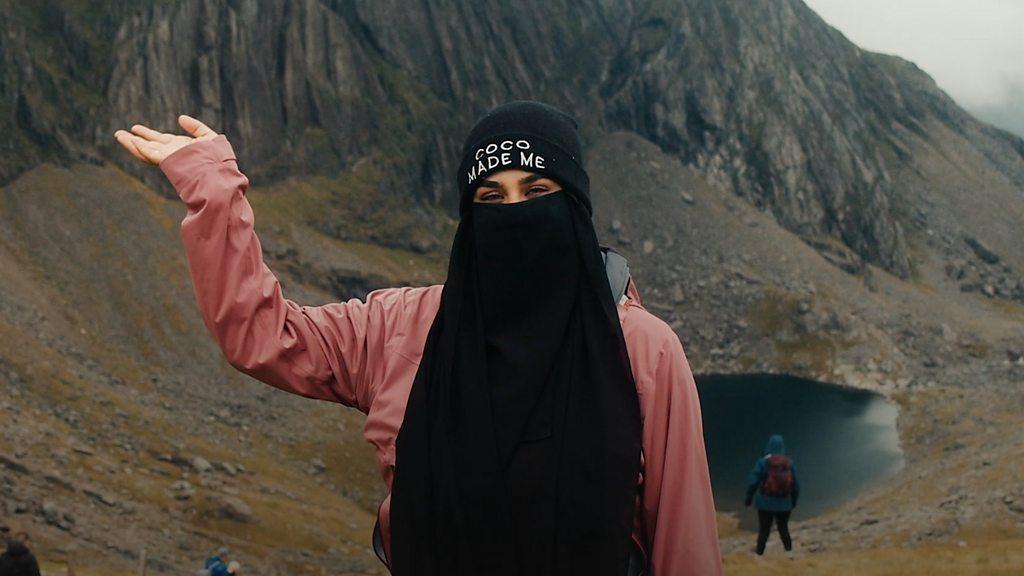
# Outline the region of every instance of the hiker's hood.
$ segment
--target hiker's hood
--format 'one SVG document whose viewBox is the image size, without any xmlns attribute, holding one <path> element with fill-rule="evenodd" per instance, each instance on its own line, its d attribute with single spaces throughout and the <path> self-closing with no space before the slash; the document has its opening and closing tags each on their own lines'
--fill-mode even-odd
<svg viewBox="0 0 1024 576">
<path fill-rule="evenodd" d="M 785 454 L 785 448 L 783 436 L 778 434 L 775 434 L 770 437 L 764 449 L 764 454 Z"/>
</svg>

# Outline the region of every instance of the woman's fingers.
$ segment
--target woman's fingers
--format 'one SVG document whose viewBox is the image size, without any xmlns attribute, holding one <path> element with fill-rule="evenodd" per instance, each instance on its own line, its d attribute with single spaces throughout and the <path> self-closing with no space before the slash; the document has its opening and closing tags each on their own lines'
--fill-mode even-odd
<svg viewBox="0 0 1024 576">
<path fill-rule="evenodd" d="M 153 155 L 153 145 L 139 136 L 135 135 L 123 130 L 119 130 L 114 134 L 117 141 L 127 150 L 140 160 L 153 164 L 157 163 Z"/>
<path fill-rule="evenodd" d="M 183 114 L 178 117 L 179 125 L 195 138 L 211 138 L 216 135 L 216 132 L 195 118 Z"/>
<path fill-rule="evenodd" d="M 131 132 L 147 140 L 161 142 L 165 142 L 171 138 L 171 135 L 162 133 L 140 124 L 136 124 L 131 127 Z"/>
<path fill-rule="evenodd" d="M 158 160 L 154 154 L 155 145 L 137 136 L 133 136 L 131 142 L 131 143 L 139 153 L 144 161 L 153 164 L 158 164 Z"/>
<path fill-rule="evenodd" d="M 133 136 L 132 134 L 124 130 L 117 130 L 114 135 L 115 139 L 129 152 L 140 160 L 144 161 L 148 161 L 135 146 L 132 140 Z"/>
<path fill-rule="evenodd" d="M 195 118 L 185 115 L 179 115 L 178 121 L 182 128 L 188 132 L 189 136 L 159 132 L 141 124 L 133 124 L 130 131 L 118 130 L 113 135 L 121 145 L 138 159 L 151 164 L 157 165 L 165 158 L 180 148 L 198 140 L 206 140 L 213 139 L 218 134 L 206 125 Z"/>
</svg>

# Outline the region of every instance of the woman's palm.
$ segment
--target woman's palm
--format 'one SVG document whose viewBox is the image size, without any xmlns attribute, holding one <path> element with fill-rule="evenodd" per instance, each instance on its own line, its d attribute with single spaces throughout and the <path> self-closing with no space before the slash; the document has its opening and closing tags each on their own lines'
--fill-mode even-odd
<svg viewBox="0 0 1024 576">
<path fill-rule="evenodd" d="M 113 135 L 125 149 L 144 162 L 156 165 L 177 150 L 194 142 L 213 139 L 218 135 L 215 131 L 196 119 L 186 115 L 179 115 L 178 120 L 181 127 L 191 135 L 182 135 L 158 132 L 140 124 L 133 125 L 129 131 L 117 130 Z"/>
</svg>

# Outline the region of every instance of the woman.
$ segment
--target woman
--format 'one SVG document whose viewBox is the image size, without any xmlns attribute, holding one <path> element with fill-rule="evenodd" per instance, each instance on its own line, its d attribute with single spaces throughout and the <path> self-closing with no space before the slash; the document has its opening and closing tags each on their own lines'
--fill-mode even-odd
<svg viewBox="0 0 1024 576">
<path fill-rule="evenodd" d="M 783 436 L 776 434 L 769 438 L 762 456 L 757 461 L 749 476 L 745 504 L 749 507 L 756 496 L 756 507 L 758 511 L 759 529 L 756 548 L 757 555 L 763 555 L 773 522 L 778 526 L 779 534 L 787 554 L 792 554 L 792 544 L 788 526 L 791 511 L 796 507 L 799 494 L 799 486 L 796 475 L 795 466 L 790 457 L 786 455 Z"/>
<path fill-rule="evenodd" d="M 588 176 L 583 168 L 576 122 L 566 114 L 542 103 L 520 101 L 500 106 L 479 119 L 466 140 L 456 182 L 461 196 L 459 221 L 444 285 L 376 290 L 361 300 L 315 307 L 301 306 L 283 298 L 277 279 L 264 264 L 245 193 L 249 185 L 226 138 L 187 115 L 178 120 L 191 137 L 165 134 L 137 125 L 114 136 L 138 158 L 161 167 L 189 209 L 181 228 L 197 298 L 206 324 L 233 367 L 286 391 L 356 407 L 366 413 L 365 437 L 377 448 L 378 464 L 390 492 L 380 507 L 374 545 L 394 575 L 641 574 L 720 574 L 721 563 L 696 390 L 681 344 L 669 327 L 644 310 L 621 257 L 600 250 L 592 224 Z"/>
</svg>

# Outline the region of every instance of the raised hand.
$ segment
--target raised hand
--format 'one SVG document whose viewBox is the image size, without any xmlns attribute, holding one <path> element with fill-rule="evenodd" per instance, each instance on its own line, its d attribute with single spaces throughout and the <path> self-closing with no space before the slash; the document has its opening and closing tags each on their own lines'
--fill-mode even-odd
<svg viewBox="0 0 1024 576">
<path fill-rule="evenodd" d="M 140 124 L 136 124 L 131 127 L 130 131 L 120 130 L 115 131 L 114 136 L 122 146 L 140 160 L 149 164 L 158 165 L 162 160 L 181 148 L 197 141 L 214 139 L 219 134 L 198 120 L 186 115 L 179 115 L 178 120 L 179 124 L 191 136 L 158 132 Z"/>
</svg>

